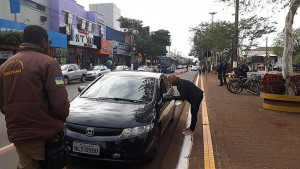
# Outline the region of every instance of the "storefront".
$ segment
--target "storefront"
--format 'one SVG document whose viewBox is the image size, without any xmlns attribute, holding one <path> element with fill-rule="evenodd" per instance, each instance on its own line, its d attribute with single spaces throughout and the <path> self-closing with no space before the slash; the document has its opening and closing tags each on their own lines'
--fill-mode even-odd
<svg viewBox="0 0 300 169">
<path fill-rule="evenodd" d="M 67 35 L 56 32 L 51 31 L 47 30 L 47 31 L 49 38 L 52 42 L 52 43 L 50 47 L 50 55 L 51 57 L 55 57 L 55 55 L 54 54 L 58 52 L 56 51 L 62 51 L 66 50 L 67 46 Z M 0 19 L 0 32 L 11 31 L 17 31 L 22 32 L 25 28 L 28 25 L 21 23 L 16 22 L 3 19 Z M 10 46 L 10 47 L 3 48 L 5 47 L 0 47 L 0 52 L 6 54 L 1 54 L 0 62 L 2 62 L 9 58 L 9 57 L 13 55 L 11 53 L 15 54 L 18 48 L 19 47 L 14 47 Z M 9 54 L 9 55 L 7 54 L 8 52 Z M 4 51 L 6 52 L 1 52 Z"/>
<path fill-rule="evenodd" d="M 88 68 L 90 65 L 91 62 L 93 66 L 94 64 L 95 66 L 95 58 L 97 61 L 97 50 L 99 50 L 101 45 L 100 37 L 96 36 L 93 35 L 93 34 L 86 31 L 85 30 L 73 29 L 73 30 L 70 36 L 70 40 L 68 42 L 68 46 L 66 54 L 67 54 L 66 59 L 66 63 L 76 63 L 82 68 Z"/>
<path fill-rule="evenodd" d="M 91 59 L 91 62 L 97 64 L 95 65 L 99 65 L 101 64 L 106 65 L 106 63 L 109 58 L 111 50 L 111 46 L 109 41 L 101 40 L 101 48 L 99 52 L 97 52 L 97 56 Z"/>
<path fill-rule="evenodd" d="M 131 62 L 131 56 L 128 47 L 128 45 L 124 43 L 122 43 L 115 41 L 109 41 L 111 46 L 111 51 L 109 57 L 110 58 L 112 58 L 115 65 L 125 65 L 130 66 Z"/>
</svg>

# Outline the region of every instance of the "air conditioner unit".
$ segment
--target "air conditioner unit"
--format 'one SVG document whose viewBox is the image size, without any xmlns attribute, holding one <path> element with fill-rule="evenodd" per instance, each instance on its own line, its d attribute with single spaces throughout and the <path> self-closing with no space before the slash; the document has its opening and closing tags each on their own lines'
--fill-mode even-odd
<svg viewBox="0 0 300 169">
<path fill-rule="evenodd" d="M 43 22 L 47 21 L 47 17 L 45 16 L 40 16 L 41 23 L 42 22 Z"/>
</svg>

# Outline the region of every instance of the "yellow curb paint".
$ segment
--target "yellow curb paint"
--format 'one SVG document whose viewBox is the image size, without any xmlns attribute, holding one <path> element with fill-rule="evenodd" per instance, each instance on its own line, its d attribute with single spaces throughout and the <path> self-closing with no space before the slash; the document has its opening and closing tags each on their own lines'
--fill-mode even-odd
<svg viewBox="0 0 300 169">
<path fill-rule="evenodd" d="M 275 110 L 280 111 L 289 112 L 300 113 L 300 107 L 290 107 L 280 106 L 264 103 L 263 104 L 263 108 L 271 110 Z"/>
<path fill-rule="evenodd" d="M 260 96 L 265 99 L 278 100 L 287 101 L 300 102 L 300 96 L 291 96 L 283 95 L 275 94 L 261 93 Z"/>
<path fill-rule="evenodd" d="M 203 129 L 203 133 L 204 151 L 204 165 L 205 169 L 215 169 L 215 164 L 213 150 L 209 123 L 207 109 L 205 93 L 204 93 L 202 103 L 202 115 Z M 204 91 L 204 87 L 202 75 L 201 77 L 201 89 Z"/>
</svg>

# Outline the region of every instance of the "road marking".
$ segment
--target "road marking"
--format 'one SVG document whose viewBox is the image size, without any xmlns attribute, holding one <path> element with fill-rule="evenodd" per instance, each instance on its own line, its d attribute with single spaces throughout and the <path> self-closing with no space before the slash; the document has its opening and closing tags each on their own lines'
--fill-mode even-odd
<svg viewBox="0 0 300 169">
<path fill-rule="evenodd" d="M 0 155 L 1 155 L 9 151 L 14 149 L 15 148 L 13 143 L 10 144 L 4 147 L 0 148 Z"/>
<path fill-rule="evenodd" d="M 203 133 L 204 151 L 204 168 L 207 169 L 215 169 L 215 164 L 213 150 L 212 142 L 211 138 L 210 127 L 208 118 L 206 100 L 205 93 L 203 94 L 202 107 L 202 123 L 206 125 L 203 125 Z M 203 92 L 204 90 L 203 78 L 201 78 L 201 87 L 203 88 Z"/>
<path fill-rule="evenodd" d="M 193 141 L 192 142 L 193 138 L 191 135 L 188 135 L 184 137 L 183 144 L 181 148 L 181 152 L 179 157 L 179 161 L 177 165 L 177 169 L 188 169 L 189 165 L 189 157 L 192 149 Z M 189 127 L 191 122 L 191 112 L 190 114 L 191 108 L 189 108 L 188 116 L 187 119 L 186 123 L 186 127 Z M 197 76 L 196 85 L 197 85 L 199 80 L 199 76 Z"/>
</svg>

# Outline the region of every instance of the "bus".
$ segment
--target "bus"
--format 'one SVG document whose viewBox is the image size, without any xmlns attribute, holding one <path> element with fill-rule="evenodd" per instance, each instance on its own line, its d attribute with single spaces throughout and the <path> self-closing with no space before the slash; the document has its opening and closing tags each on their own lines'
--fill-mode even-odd
<svg viewBox="0 0 300 169">
<path fill-rule="evenodd" d="M 165 73 L 174 73 L 176 68 L 175 61 L 175 59 L 171 57 L 166 56 L 163 56 L 159 57 L 158 61 L 160 65 L 160 72 Z"/>
</svg>

